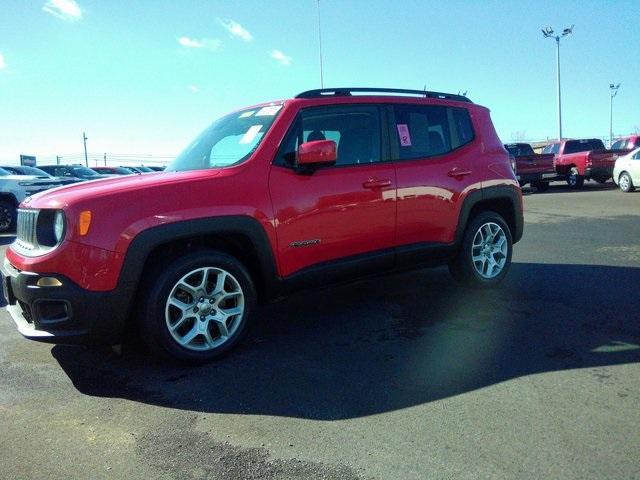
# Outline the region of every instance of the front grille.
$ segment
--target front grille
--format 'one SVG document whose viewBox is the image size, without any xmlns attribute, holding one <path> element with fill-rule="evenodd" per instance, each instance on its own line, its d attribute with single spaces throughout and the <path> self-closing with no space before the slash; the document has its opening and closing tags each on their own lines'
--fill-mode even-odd
<svg viewBox="0 0 640 480">
<path fill-rule="evenodd" d="M 16 240 L 20 245 L 22 247 L 28 249 L 34 249 L 37 245 L 37 224 L 38 210 L 28 209 L 18 209 L 16 234 L 17 232 Z"/>
</svg>

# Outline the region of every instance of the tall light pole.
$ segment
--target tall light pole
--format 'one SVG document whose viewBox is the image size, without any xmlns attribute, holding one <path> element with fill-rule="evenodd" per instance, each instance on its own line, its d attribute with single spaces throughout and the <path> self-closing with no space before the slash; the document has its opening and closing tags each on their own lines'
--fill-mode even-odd
<svg viewBox="0 0 640 480">
<path fill-rule="evenodd" d="M 560 35 L 554 35 L 554 30 L 550 27 L 546 27 L 542 29 L 543 36 L 546 38 L 551 38 L 555 39 L 557 48 L 557 87 L 558 109 L 558 141 L 562 141 L 562 130 L 561 107 L 561 93 L 560 70 L 560 38 L 571 35 L 574 25 L 564 29 Z"/>
<path fill-rule="evenodd" d="M 84 151 L 85 161 L 85 166 L 89 167 L 88 166 L 87 147 L 86 144 L 87 139 L 88 139 L 85 132 L 83 132 Z"/>
<path fill-rule="evenodd" d="M 321 28 L 320 5 L 320 0 L 317 0 L 318 25 L 319 52 L 320 75 L 321 88 L 323 88 L 323 69 L 322 46 Z"/>
<path fill-rule="evenodd" d="M 612 107 L 613 103 L 613 99 L 617 94 L 619 88 L 621 84 L 620 83 L 616 85 L 612 83 L 612 84 L 609 85 L 610 91 L 610 136 L 609 147 L 610 149 L 613 142 L 612 120 L 613 112 Z"/>
</svg>

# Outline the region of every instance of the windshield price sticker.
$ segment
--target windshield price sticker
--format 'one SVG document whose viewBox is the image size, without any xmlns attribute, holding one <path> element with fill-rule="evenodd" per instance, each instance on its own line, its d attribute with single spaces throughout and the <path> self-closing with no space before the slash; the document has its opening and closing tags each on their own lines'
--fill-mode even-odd
<svg viewBox="0 0 640 480">
<path fill-rule="evenodd" d="M 256 116 L 272 116 L 274 115 L 281 109 L 282 105 L 274 105 L 272 106 L 268 106 L 264 107 L 257 111 Z"/>
<path fill-rule="evenodd" d="M 262 125 L 252 125 L 243 136 L 240 141 L 240 144 L 248 144 L 252 142 L 260 131 L 262 127 Z"/>
<path fill-rule="evenodd" d="M 397 128 L 399 136 L 401 146 L 405 147 L 406 146 L 411 146 L 411 140 L 409 130 L 407 125 L 405 124 L 397 124 Z"/>
<path fill-rule="evenodd" d="M 237 118 L 245 118 L 249 117 L 255 113 L 255 110 L 253 110 L 251 111 L 244 112 Z"/>
</svg>

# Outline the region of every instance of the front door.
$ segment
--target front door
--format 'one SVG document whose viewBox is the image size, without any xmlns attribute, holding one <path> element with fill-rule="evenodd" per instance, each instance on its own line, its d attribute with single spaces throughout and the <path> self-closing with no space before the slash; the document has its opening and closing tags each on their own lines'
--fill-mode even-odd
<svg viewBox="0 0 640 480">
<path fill-rule="evenodd" d="M 336 105 L 303 109 L 285 138 L 270 173 L 269 185 L 275 216 L 280 276 L 286 277 L 303 269 L 326 262 L 346 260 L 366 260 L 367 254 L 381 253 L 376 258 L 385 258 L 380 268 L 391 267 L 393 260 L 392 250 L 395 238 L 396 216 L 395 208 L 396 184 L 394 165 L 386 161 L 388 156 L 383 145 L 380 107 L 371 105 Z M 320 168 L 312 173 L 302 174 L 296 170 L 295 153 L 300 143 L 323 139 L 336 141 L 337 147 L 337 163 L 333 166 Z M 382 255 L 388 250 L 389 255 Z"/>
</svg>

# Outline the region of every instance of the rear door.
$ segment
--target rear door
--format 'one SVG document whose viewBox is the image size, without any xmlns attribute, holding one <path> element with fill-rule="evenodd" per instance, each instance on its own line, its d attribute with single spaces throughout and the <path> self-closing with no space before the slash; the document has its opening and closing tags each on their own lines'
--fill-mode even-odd
<svg viewBox="0 0 640 480">
<path fill-rule="evenodd" d="M 377 105 L 356 104 L 312 107 L 301 110 L 294 124 L 283 141 L 270 173 L 269 185 L 275 216 L 280 272 L 282 276 L 289 276 L 303 269 L 326 262 L 349 259 L 366 262 L 369 256 L 372 260 L 366 267 L 384 269 L 392 267 L 396 220 L 396 182 L 394 165 L 389 160 L 382 125 L 383 110 Z M 296 171 L 295 154 L 300 143 L 323 139 L 336 141 L 338 159 L 335 166 L 319 168 L 310 174 Z"/>
<path fill-rule="evenodd" d="M 434 244 L 447 244 L 453 242 L 457 224 L 461 197 L 471 190 L 473 185 L 480 185 L 481 172 L 474 168 L 474 160 L 479 150 L 473 147 L 474 137 L 472 124 L 468 109 L 436 105 L 412 104 L 394 104 L 391 118 L 390 135 L 393 154 L 396 159 L 396 170 L 398 186 L 397 201 L 397 242 L 400 254 L 404 246 L 427 247 Z"/>
</svg>

